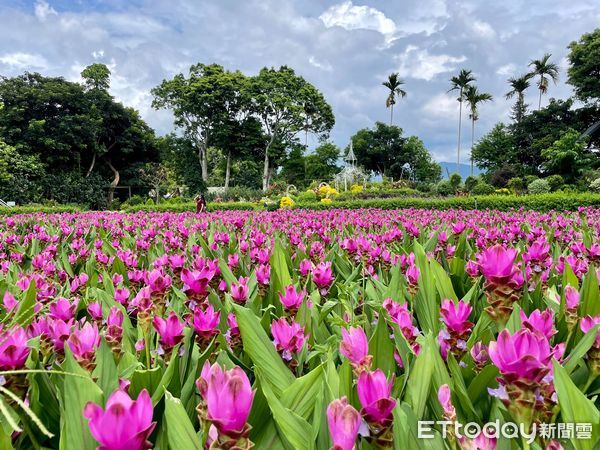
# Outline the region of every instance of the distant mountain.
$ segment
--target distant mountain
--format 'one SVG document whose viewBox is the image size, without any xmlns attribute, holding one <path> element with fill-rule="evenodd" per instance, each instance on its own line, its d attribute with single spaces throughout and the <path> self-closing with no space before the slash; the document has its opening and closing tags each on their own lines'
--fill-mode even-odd
<svg viewBox="0 0 600 450">
<path fill-rule="evenodd" d="M 442 178 L 448 178 L 448 174 L 455 173 L 457 167 L 455 162 L 439 162 L 442 169 Z M 470 164 L 465 164 L 461 163 L 459 167 L 459 173 L 463 179 L 470 175 Z M 474 166 L 473 174 L 478 175 L 484 172 L 476 166 Z"/>
</svg>

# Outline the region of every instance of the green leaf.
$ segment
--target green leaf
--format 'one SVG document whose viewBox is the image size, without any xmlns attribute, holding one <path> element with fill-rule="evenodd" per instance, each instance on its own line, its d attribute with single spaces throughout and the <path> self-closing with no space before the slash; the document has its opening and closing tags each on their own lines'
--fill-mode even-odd
<svg viewBox="0 0 600 450">
<path fill-rule="evenodd" d="M 407 383 L 406 399 L 418 419 L 422 418 L 425 410 L 427 399 L 428 398 L 434 369 L 433 354 L 437 349 L 432 344 L 433 341 L 428 337 L 419 354 L 415 359 L 411 369 L 411 373 Z"/>
<path fill-rule="evenodd" d="M 369 350 L 373 357 L 373 366 L 380 369 L 388 376 L 396 372 L 396 363 L 394 357 L 394 344 L 390 336 L 386 321 L 381 315 L 373 334 L 369 342 Z"/>
<path fill-rule="evenodd" d="M 98 380 L 98 384 L 104 393 L 105 400 L 114 391 L 119 387 L 118 371 L 117 368 L 112 351 L 106 342 L 104 338 L 102 338 L 99 348 L 96 353 L 97 366 L 94 371 L 94 375 Z"/>
<path fill-rule="evenodd" d="M 276 394 L 280 395 L 285 389 L 291 385 L 295 378 L 289 369 L 282 361 L 274 346 L 261 326 L 259 320 L 250 310 L 239 305 L 233 305 L 241 335 L 245 352 L 251 358 L 257 369 L 270 376 L 265 381 Z"/>
<path fill-rule="evenodd" d="M 581 302 L 581 315 L 584 316 L 588 315 L 595 316 L 600 314 L 600 301 L 597 300 L 600 298 L 600 292 L 599 281 L 596 274 L 596 270 L 590 268 L 584 278 L 581 293 L 580 304 Z"/>
<path fill-rule="evenodd" d="M 19 304 L 17 312 L 12 321 L 11 325 L 20 324 L 18 325 L 24 326 L 28 325 L 32 320 L 35 314 L 34 310 L 36 303 L 37 291 L 35 281 L 31 281 L 29 286 L 25 294 L 24 298 Z"/>
<path fill-rule="evenodd" d="M 433 280 L 428 259 L 422 246 L 415 240 L 413 247 L 417 266 L 420 272 L 418 283 L 419 288 L 413 303 L 415 312 L 421 328 L 426 332 L 432 331 L 437 334 L 439 327 L 439 305 L 436 298 L 435 281 Z"/>
<path fill-rule="evenodd" d="M 93 402 L 97 404 L 102 404 L 102 391 L 93 381 L 86 370 L 82 369 L 74 359 L 68 346 L 65 346 L 65 359 L 63 366 L 65 371 L 81 375 L 84 377 L 74 376 L 65 376 L 60 401 L 62 414 L 61 415 L 62 428 L 60 438 L 60 448 L 90 450 L 96 450 L 97 444 L 89 430 L 88 421 L 83 415 L 85 405 L 89 402 Z"/>
<path fill-rule="evenodd" d="M 447 273 L 441 265 L 435 260 L 431 260 L 430 263 L 431 274 L 435 280 L 436 287 L 441 299 L 450 299 L 456 302 L 458 299 L 454 291 L 451 280 Z"/>
<path fill-rule="evenodd" d="M 587 354 L 588 350 L 593 346 L 597 335 L 600 328 L 600 325 L 596 325 L 588 331 L 578 343 L 575 347 L 570 353 L 567 362 L 563 364 L 563 366 L 568 374 L 569 374 L 583 361 L 583 357 Z"/>
<path fill-rule="evenodd" d="M 554 374 L 554 384 L 558 398 L 558 402 L 561 408 L 562 422 L 575 424 L 580 423 L 592 424 L 592 439 L 570 439 L 577 450 L 591 450 L 598 441 L 600 436 L 600 412 L 593 402 L 588 399 L 577 387 L 570 378 L 566 370 L 557 362 L 553 360 Z"/>
<path fill-rule="evenodd" d="M 202 447 L 194 428 L 180 400 L 174 397 L 168 392 L 165 393 L 165 419 L 167 426 L 167 435 L 170 448 L 180 450 L 201 450 Z"/>
</svg>

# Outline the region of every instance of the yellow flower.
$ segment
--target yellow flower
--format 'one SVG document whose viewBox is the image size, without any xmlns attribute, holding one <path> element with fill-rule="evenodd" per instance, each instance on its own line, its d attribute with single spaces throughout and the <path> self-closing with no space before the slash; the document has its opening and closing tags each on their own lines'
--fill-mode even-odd
<svg viewBox="0 0 600 450">
<path fill-rule="evenodd" d="M 321 201 L 321 203 L 329 205 L 333 202 L 332 201 L 330 198 L 322 198 Z"/>
<path fill-rule="evenodd" d="M 363 186 L 361 185 L 353 184 L 351 187 L 351 193 L 361 193 L 363 190 Z"/>
<path fill-rule="evenodd" d="M 280 208 L 291 208 L 294 204 L 294 202 L 290 197 L 286 196 L 285 196 L 280 199 Z"/>
</svg>

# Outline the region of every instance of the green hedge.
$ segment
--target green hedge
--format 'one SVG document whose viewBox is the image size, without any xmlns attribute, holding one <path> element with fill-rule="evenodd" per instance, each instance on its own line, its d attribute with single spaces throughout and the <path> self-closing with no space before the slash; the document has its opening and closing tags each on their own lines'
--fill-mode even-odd
<svg viewBox="0 0 600 450">
<path fill-rule="evenodd" d="M 185 202 L 187 203 L 150 205 L 143 204 L 127 207 L 123 209 L 126 212 L 150 211 L 161 212 L 194 212 L 196 209 L 196 202 Z M 208 203 L 207 205 L 208 211 L 227 210 L 252 210 L 257 209 L 257 204 L 249 202 L 224 202 L 222 203 Z"/>
<path fill-rule="evenodd" d="M 401 198 L 354 201 L 334 201 L 329 205 L 321 203 L 298 203 L 295 207 L 320 210 L 334 208 L 354 209 L 363 208 L 396 209 L 414 208 L 443 210 L 448 209 L 493 209 L 505 211 L 511 209 L 517 209 L 521 208 L 538 211 L 561 210 L 575 210 L 579 207 L 584 206 L 600 207 L 600 194 L 585 193 L 581 194 L 573 194 L 551 193 L 553 194 L 529 195 L 520 196 L 510 195 L 496 195 L 442 198 Z"/>
<path fill-rule="evenodd" d="M 26 214 L 41 213 L 45 213 L 49 214 L 54 213 L 70 213 L 82 211 L 82 207 L 71 205 L 50 206 L 38 205 L 25 205 L 27 206 L 4 207 L 0 207 L 0 216 L 5 215 Z"/>
</svg>

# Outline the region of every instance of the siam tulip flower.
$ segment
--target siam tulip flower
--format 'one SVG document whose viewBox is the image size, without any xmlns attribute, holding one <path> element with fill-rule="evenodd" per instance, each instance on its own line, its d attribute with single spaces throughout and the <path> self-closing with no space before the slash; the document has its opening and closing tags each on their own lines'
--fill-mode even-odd
<svg viewBox="0 0 600 450">
<path fill-rule="evenodd" d="M 103 317 L 103 314 L 101 305 L 97 302 L 94 302 L 89 304 L 87 310 L 89 313 L 92 319 L 96 321 L 101 321 Z"/>
<path fill-rule="evenodd" d="M 195 309 L 191 318 L 190 323 L 199 340 L 205 343 L 218 333 L 218 327 L 220 320 L 220 311 L 215 312 L 213 305 L 209 305 L 203 312 L 199 307 Z"/>
<path fill-rule="evenodd" d="M 512 304 L 520 298 L 520 291 L 524 281 L 521 273 L 514 263 L 517 255 L 517 250 L 513 249 L 506 249 L 501 245 L 497 244 L 478 255 L 478 263 L 480 271 L 486 280 L 484 287 L 489 305 L 486 310 L 490 316 L 496 320 L 500 325 L 506 323 L 513 309 Z"/>
<path fill-rule="evenodd" d="M 134 298 L 129 304 L 129 311 L 137 311 L 138 317 L 139 315 L 148 316 L 154 308 L 154 302 L 153 304 L 150 288 L 146 286 L 139 291 Z"/>
<path fill-rule="evenodd" d="M 489 390 L 491 394 L 499 397 L 507 407 L 512 416 L 516 418 L 518 422 L 529 426 L 533 418 L 533 409 L 535 404 L 536 392 L 543 388 L 545 376 L 551 371 L 551 360 L 555 355 L 546 337 L 540 333 L 524 328 L 511 335 L 509 331 L 505 329 L 501 331 L 496 342 L 490 342 L 488 351 L 490 358 L 499 370 L 501 375 L 499 390 Z"/>
<path fill-rule="evenodd" d="M 451 396 L 451 392 L 449 386 L 446 384 L 439 386 L 438 393 L 438 400 L 443 410 L 445 419 L 451 421 L 456 421 L 456 411 L 452 403 Z"/>
<path fill-rule="evenodd" d="M 146 389 L 142 390 L 134 402 L 124 389 L 117 389 L 109 397 L 104 410 L 97 404 L 90 402 L 86 404 L 83 414 L 88 420 L 91 434 L 100 445 L 99 450 L 144 450 L 153 447 L 148 439 L 155 427 L 156 422 L 152 422 L 153 410 L 152 401 Z"/>
<path fill-rule="evenodd" d="M 105 336 L 106 341 L 113 349 L 115 351 L 119 354 L 120 350 L 119 345 L 121 341 L 123 331 L 122 326 L 124 318 L 123 312 L 118 307 L 114 306 L 110 309 L 106 324 L 107 326 Z"/>
<path fill-rule="evenodd" d="M 564 289 L 566 306 L 567 310 L 574 311 L 576 313 L 580 300 L 580 296 L 579 292 L 576 288 L 569 284 L 566 285 Z"/>
<path fill-rule="evenodd" d="M 370 369 L 372 357 L 369 353 L 367 336 L 361 327 L 350 327 L 349 332 L 343 327 L 341 331 L 342 335 L 342 340 L 340 344 L 340 353 L 344 355 L 351 363 L 357 373 L 359 374 L 364 370 Z"/>
<path fill-rule="evenodd" d="M 51 318 L 60 320 L 67 321 L 73 318 L 77 309 L 78 304 L 77 299 L 71 303 L 66 298 L 60 297 L 53 302 L 49 306 L 49 314 Z"/>
<path fill-rule="evenodd" d="M 25 362 L 29 356 L 30 350 L 27 344 L 27 336 L 25 330 L 19 326 L 16 326 L 5 331 L 0 331 L 0 370 L 4 371 L 20 369 L 24 367 Z"/>
<path fill-rule="evenodd" d="M 465 271 L 471 278 L 475 278 L 479 276 L 480 275 L 479 271 L 479 267 L 477 263 L 473 260 L 468 260 L 465 266 Z"/>
<path fill-rule="evenodd" d="M 477 371 L 481 371 L 488 364 L 489 360 L 488 347 L 481 342 L 476 342 L 470 350 L 470 354 L 476 367 Z"/>
<path fill-rule="evenodd" d="M 214 272 L 205 270 L 199 271 L 191 271 L 185 267 L 181 272 L 180 277 L 183 283 L 184 283 L 183 290 L 188 297 L 203 299 L 208 293 L 208 287 L 214 273 Z"/>
<path fill-rule="evenodd" d="M 239 255 L 238 253 L 235 253 L 228 255 L 228 265 L 232 270 L 238 267 L 239 265 Z"/>
<path fill-rule="evenodd" d="M 468 320 L 473 308 L 467 303 L 462 300 L 456 303 L 448 299 L 442 300 L 441 311 L 441 320 L 445 325 L 445 329 L 440 330 L 438 337 L 442 356 L 445 360 L 449 351 L 455 356 L 457 360 L 461 359 L 466 350 L 466 343 L 470 332 L 474 324 Z"/>
<path fill-rule="evenodd" d="M 522 327 L 530 330 L 535 333 L 538 333 L 543 336 L 549 341 L 557 331 L 554 327 L 554 315 L 551 309 L 547 309 L 542 312 L 535 310 L 531 313 L 529 318 L 523 310 L 520 311 L 520 315 Z"/>
<path fill-rule="evenodd" d="M 319 288 L 321 295 L 326 295 L 330 287 L 334 280 L 331 262 L 320 262 L 312 271 L 312 280 L 317 287 Z"/>
<path fill-rule="evenodd" d="M 216 448 L 230 448 L 251 449 L 252 445 L 248 438 L 250 427 L 247 423 L 255 392 L 251 387 L 250 382 L 245 372 L 237 366 L 229 370 L 224 370 L 216 363 L 211 366 L 207 360 L 196 383 L 204 402 L 199 407 L 202 422 L 206 420 L 211 422 L 218 430 L 217 442 L 212 444 Z"/>
<path fill-rule="evenodd" d="M 75 321 L 72 319 L 66 322 L 59 319 L 46 318 L 45 332 L 47 335 L 48 339 L 52 344 L 55 352 L 62 353 L 64 349 L 64 344 L 71 335 L 71 331 Z"/>
<path fill-rule="evenodd" d="M 87 322 L 80 328 L 75 328 L 67 341 L 69 347 L 75 358 L 87 368 L 92 369 L 96 350 L 100 344 L 100 337 L 96 323 L 92 324 Z"/>
<path fill-rule="evenodd" d="M 233 349 L 241 345 L 240 331 L 238 326 L 236 317 L 234 313 L 229 313 L 227 317 L 227 321 L 228 329 L 225 335 L 225 337 L 230 347 Z"/>
<path fill-rule="evenodd" d="M 274 339 L 273 342 L 277 349 L 281 354 L 283 359 L 290 362 L 294 353 L 300 352 L 307 338 L 301 325 L 294 321 L 290 324 L 289 324 L 284 317 L 277 320 L 274 320 L 271 325 L 271 331 Z"/>
<path fill-rule="evenodd" d="M 171 277 L 169 275 L 165 275 L 160 269 L 154 269 L 147 274 L 146 278 L 146 282 L 150 290 L 154 294 L 162 294 L 166 292 L 170 287 L 172 283 Z"/>
<path fill-rule="evenodd" d="M 129 299 L 130 293 L 129 289 L 128 289 L 124 287 L 122 288 L 116 288 L 115 291 L 114 297 L 115 301 L 121 304 L 126 306 L 127 304 Z"/>
<path fill-rule="evenodd" d="M 240 304 L 244 304 L 248 299 L 249 292 L 248 281 L 248 277 L 240 277 L 237 282 L 232 283 L 230 293 L 233 301 Z"/>
<path fill-rule="evenodd" d="M 600 328 L 597 332 L 595 341 L 592 347 L 588 352 L 587 356 L 591 371 L 595 374 L 600 374 Z M 589 333 L 595 326 L 600 324 L 600 315 L 595 316 L 593 317 L 588 315 L 581 319 L 580 328 L 583 333 Z"/>
<path fill-rule="evenodd" d="M 285 309 L 289 311 L 294 314 L 300 307 L 305 297 L 306 292 L 304 290 L 298 291 L 296 289 L 293 285 L 288 285 L 285 289 L 283 294 L 279 293 L 279 298 Z"/>
<path fill-rule="evenodd" d="M 302 277 L 307 277 L 308 275 L 311 271 L 313 266 L 311 261 L 309 259 L 305 259 L 300 262 L 299 269 L 299 271 Z"/>
<path fill-rule="evenodd" d="M 183 331 L 185 327 L 184 323 L 182 323 L 177 315 L 174 311 L 171 311 L 166 320 L 156 315 L 153 320 L 153 325 L 159 336 L 159 340 L 162 351 L 169 351 L 183 339 Z"/>
<path fill-rule="evenodd" d="M 420 271 L 416 265 L 414 264 L 410 264 L 407 269 L 405 274 L 410 287 L 414 288 L 413 289 L 413 295 L 416 290 L 416 286 L 418 285 L 418 281 L 420 276 Z"/>
<path fill-rule="evenodd" d="M 3 300 L 3 305 L 7 312 L 11 312 L 19 303 L 11 293 L 7 290 L 4 295 Z"/>
<path fill-rule="evenodd" d="M 333 443 L 333 450 L 353 450 L 355 447 L 355 443 L 362 421 L 361 415 L 353 406 L 349 405 L 346 396 L 331 402 L 327 409 L 327 417 L 329 429 Z"/>
<path fill-rule="evenodd" d="M 371 438 L 384 448 L 390 447 L 393 440 L 391 435 L 392 416 L 392 412 L 397 402 L 391 395 L 394 377 L 388 382 L 384 373 L 379 369 L 373 372 L 368 371 L 364 371 L 359 375 L 357 388 L 359 401 L 362 405 L 361 414 L 369 426 L 371 434 Z"/>
<path fill-rule="evenodd" d="M 412 317 L 410 314 L 406 303 L 400 304 L 393 301 L 393 300 L 389 298 L 383 301 L 383 306 L 388 312 L 393 321 L 397 324 L 406 340 L 413 346 L 413 350 L 418 354 L 418 344 L 416 343 L 416 339 L 419 334 L 419 330 L 413 324 Z"/>
<path fill-rule="evenodd" d="M 270 281 L 270 277 L 271 269 L 270 265 L 266 264 L 260 264 L 256 270 L 256 275 L 259 285 L 264 286 L 268 285 Z"/>
</svg>

